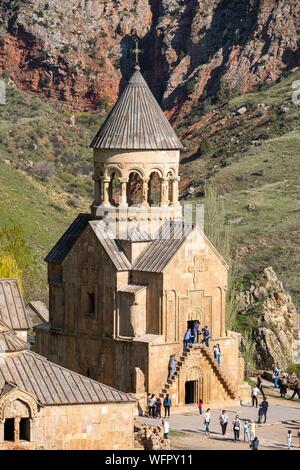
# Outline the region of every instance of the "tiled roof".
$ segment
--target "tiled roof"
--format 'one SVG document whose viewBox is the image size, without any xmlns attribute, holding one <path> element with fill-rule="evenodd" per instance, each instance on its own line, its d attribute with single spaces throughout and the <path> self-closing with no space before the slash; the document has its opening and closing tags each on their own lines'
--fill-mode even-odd
<svg viewBox="0 0 300 470">
<path fill-rule="evenodd" d="M 62 367 L 49 361 L 44 357 L 28 350 L 26 343 L 19 339 L 14 332 L 8 329 L 2 324 L 0 331 L 0 349 L 2 344 L 9 344 L 10 349 L 8 354 L 0 350 L 0 396 L 7 387 L 7 384 L 13 384 L 34 395 L 41 404 L 48 405 L 78 404 L 99 403 L 124 402 L 136 401 L 133 396 L 117 390 Z"/>
<path fill-rule="evenodd" d="M 0 321 L 4 322 L 8 326 L 12 329 L 17 330 L 26 330 L 31 328 L 31 323 L 26 311 L 19 288 L 18 283 L 16 279 L 0 279 Z"/>
<path fill-rule="evenodd" d="M 52 262 L 59 263 L 63 261 L 86 226 L 91 218 L 90 214 L 79 214 L 77 217 L 62 236 L 48 254 L 45 259 L 46 262 Z"/>
<path fill-rule="evenodd" d="M 162 272 L 166 266 L 192 231 L 194 227 L 190 224 L 186 224 L 179 222 L 172 222 L 170 223 L 166 222 L 159 230 L 155 240 L 141 254 L 132 266 L 132 270 L 151 272 Z"/>
<path fill-rule="evenodd" d="M 138 68 L 137 67 L 119 99 L 110 112 L 91 144 L 91 148 L 104 149 L 152 149 L 156 150 L 173 149 L 181 149 L 182 145 L 149 88 Z"/>
</svg>

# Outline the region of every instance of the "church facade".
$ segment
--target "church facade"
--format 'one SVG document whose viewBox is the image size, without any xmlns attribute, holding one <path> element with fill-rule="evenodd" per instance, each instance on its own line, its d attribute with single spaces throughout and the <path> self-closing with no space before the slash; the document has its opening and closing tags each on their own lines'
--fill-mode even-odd
<svg viewBox="0 0 300 470">
<path fill-rule="evenodd" d="M 94 198 L 90 214 L 79 214 L 75 220 L 47 256 L 49 289 L 49 322 L 36 328 L 36 350 L 54 362 L 123 391 L 136 394 L 143 409 L 147 392 L 162 396 L 166 393 L 172 394 L 173 406 L 180 407 L 197 402 L 201 398 L 207 404 L 225 404 L 242 397 L 249 390 L 243 383 L 244 365 L 239 353 L 239 335 L 225 329 L 227 274 L 228 265 L 199 228 L 184 219 L 178 197 L 180 142 L 150 91 L 137 66 L 127 86 L 91 144 L 94 151 Z M 183 352 L 183 333 L 196 322 L 201 328 L 207 325 L 211 335 L 209 347 L 199 342 Z M 174 377 L 168 380 L 168 365 L 171 354 L 175 354 L 178 361 Z M 219 343 L 223 358 L 218 365 L 212 353 L 212 346 Z"/>
</svg>

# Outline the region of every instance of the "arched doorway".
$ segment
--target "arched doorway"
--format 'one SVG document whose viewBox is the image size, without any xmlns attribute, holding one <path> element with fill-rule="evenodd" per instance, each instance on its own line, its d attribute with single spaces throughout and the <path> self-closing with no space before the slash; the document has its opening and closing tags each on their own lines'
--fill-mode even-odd
<svg viewBox="0 0 300 470">
<path fill-rule="evenodd" d="M 187 369 L 185 377 L 184 390 L 184 404 L 190 404 L 197 403 L 200 399 L 204 400 L 203 369 L 197 366 L 192 366 Z"/>
</svg>

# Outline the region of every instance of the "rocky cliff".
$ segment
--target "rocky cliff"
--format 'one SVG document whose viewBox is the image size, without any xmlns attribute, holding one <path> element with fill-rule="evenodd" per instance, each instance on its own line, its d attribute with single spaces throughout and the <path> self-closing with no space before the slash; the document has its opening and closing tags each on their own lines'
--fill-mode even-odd
<svg viewBox="0 0 300 470">
<path fill-rule="evenodd" d="M 188 114 L 193 107 L 205 100 L 221 97 L 234 90 L 248 91 L 257 86 L 271 84 L 285 72 L 299 65 L 300 4 L 298 0 L 181 0 L 70 0 L 63 2 L 56 0 L 3 0 L 0 5 L 0 66 L 21 88 L 41 93 L 50 98 L 61 100 L 76 109 L 94 109 L 102 102 L 113 103 L 119 91 L 132 69 L 134 58 L 132 52 L 136 33 L 140 38 L 142 70 L 156 95 L 170 115 L 179 119 Z"/>
<path fill-rule="evenodd" d="M 240 297 L 241 305 L 241 315 L 252 316 L 252 338 L 255 345 L 254 359 L 258 369 L 272 369 L 276 363 L 283 369 L 290 363 L 299 363 L 299 352 L 300 340 L 299 333 L 300 329 L 299 320 L 299 316 L 288 292 L 284 289 L 283 285 L 272 268 L 269 267 L 264 270 L 263 276 L 255 282 L 251 284 L 250 288 L 243 292 Z"/>
</svg>

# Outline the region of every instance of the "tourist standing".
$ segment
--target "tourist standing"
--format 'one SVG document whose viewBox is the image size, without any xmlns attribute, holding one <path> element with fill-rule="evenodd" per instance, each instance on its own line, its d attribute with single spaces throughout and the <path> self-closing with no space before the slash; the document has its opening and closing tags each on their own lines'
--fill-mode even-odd
<svg viewBox="0 0 300 470">
<path fill-rule="evenodd" d="M 278 366 L 276 365 L 273 370 L 273 375 L 274 387 L 277 388 L 279 387 L 279 380 L 280 372 Z"/>
<path fill-rule="evenodd" d="M 156 400 L 155 406 L 156 416 L 157 418 L 161 418 L 161 409 L 162 403 L 160 398 L 158 397 Z"/>
<path fill-rule="evenodd" d="M 280 379 L 279 383 L 280 389 L 280 394 L 282 398 L 286 398 L 285 397 L 287 393 L 287 378 L 285 373 L 282 373 Z"/>
<path fill-rule="evenodd" d="M 252 398 L 252 407 L 256 406 L 257 409 L 258 405 L 258 400 L 257 396 L 258 398 L 259 389 L 256 384 L 256 386 L 253 387 L 252 390 L 251 394 Z"/>
<path fill-rule="evenodd" d="M 156 399 L 154 394 L 152 394 L 149 400 L 149 416 L 155 418 L 156 416 L 155 411 Z"/>
<path fill-rule="evenodd" d="M 202 399 L 200 399 L 198 403 L 198 407 L 199 413 L 201 416 L 203 412 L 203 408 L 204 404 Z"/>
<path fill-rule="evenodd" d="M 250 440 L 253 441 L 256 436 L 256 429 L 254 420 L 252 419 L 249 424 Z"/>
<path fill-rule="evenodd" d="M 174 378 L 174 374 L 176 371 L 177 362 L 175 354 L 171 354 L 170 357 L 168 367 L 168 380 Z"/>
<path fill-rule="evenodd" d="M 253 450 L 258 450 L 259 445 L 259 441 L 257 437 L 253 437 L 255 438 L 251 441 L 250 448 Z"/>
<path fill-rule="evenodd" d="M 194 344 L 197 344 L 198 342 L 199 329 L 199 325 L 198 321 L 195 321 L 193 325 L 193 331 L 192 329 L 193 336 L 193 340 Z"/>
<path fill-rule="evenodd" d="M 256 384 L 263 397 L 265 397 L 265 396 L 262 385 L 262 379 L 260 374 L 258 374 L 257 377 L 257 384 Z"/>
<path fill-rule="evenodd" d="M 226 412 L 226 410 L 222 410 L 222 414 L 220 415 L 219 420 L 223 437 L 226 433 L 226 432 L 228 421 L 229 420 L 228 416 Z"/>
<path fill-rule="evenodd" d="M 239 441 L 240 435 L 241 422 L 238 415 L 237 415 L 233 422 L 234 439 L 234 443 L 235 442 Z"/>
<path fill-rule="evenodd" d="M 211 415 L 210 408 L 208 408 L 206 412 L 204 414 L 204 420 L 205 430 L 205 434 L 209 436 L 210 435 L 209 424 L 210 426 Z"/>
<path fill-rule="evenodd" d="M 250 440 L 253 441 L 256 436 L 255 437 L 256 433 L 256 429 L 254 420 L 252 419 L 249 424 Z"/>
<path fill-rule="evenodd" d="M 204 325 L 206 326 L 202 329 L 203 337 L 203 341 L 208 348 L 209 346 L 210 333 L 207 325 Z"/>
<path fill-rule="evenodd" d="M 244 432 L 244 442 L 249 442 L 250 444 L 250 433 L 248 420 L 245 420 L 243 428 Z"/>
<path fill-rule="evenodd" d="M 148 415 L 150 418 L 150 405 L 151 395 L 152 394 L 148 393 L 147 398 Z"/>
<path fill-rule="evenodd" d="M 264 398 L 261 404 L 263 410 L 264 422 L 265 424 L 267 419 L 267 414 L 269 406 L 269 404 L 266 398 L 264 396 Z"/>
<path fill-rule="evenodd" d="M 296 378 L 293 389 L 294 391 L 293 395 L 292 395 L 291 399 L 293 399 L 296 394 L 298 395 L 298 399 L 300 399 L 300 385 L 299 380 L 300 379 Z"/>
<path fill-rule="evenodd" d="M 260 404 L 258 412 L 258 424 L 261 424 L 262 417 L 264 416 L 264 410 L 262 406 L 262 404 Z"/>
<path fill-rule="evenodd" d="M 169 431 L 169 422 L 165 419 L 163 419 L 162 422 L 164 437 L 164 439 L 168 439 Z"/>
<path fill-rule="evenodd" d="M 170 417 L 170 409 L 172 405 L 172 401 L 168 394 L 166 394 L 166 395 L 163 402 L 164 409 L 164 413 L 165 417 L 168 416 Z"/>
<path fill-rule="evenodd" d="M 191 330 L 192 329 L 188 328 L 185 333 L 184 336 L 184 352 L 187 352 L 188 348 L 189 343 L 190 345 L 191 339 Z"/>
<path fill-rule="evenodd" d="M 218 345 L 217 343 L 216 359 L 218 365 L 220 365 L 221 361 L 221 351 L 219 343 Z"/>
<path fill-rule="evenodd" d="M 288 435 L 287 439 L 288 443 L 288 448 L 290 451 L 290 449 L 292 445 L 292 434 L 291 430 L 288 430 Z"/>
</svg>

